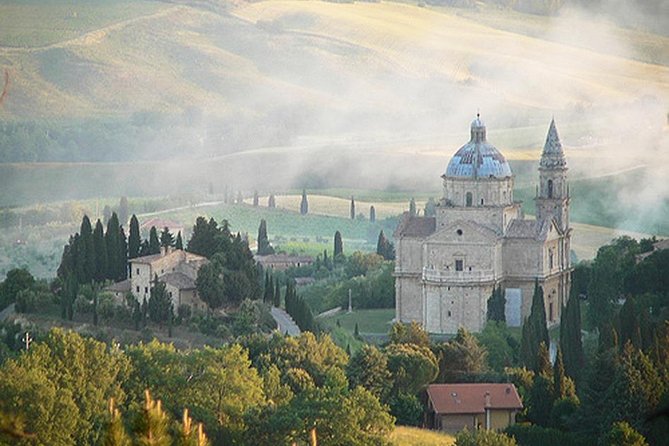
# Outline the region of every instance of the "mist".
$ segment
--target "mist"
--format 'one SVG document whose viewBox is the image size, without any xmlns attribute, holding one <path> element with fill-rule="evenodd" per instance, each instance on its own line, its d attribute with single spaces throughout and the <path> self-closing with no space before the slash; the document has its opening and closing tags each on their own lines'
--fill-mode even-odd
<svg viewBox="0 0 669 446">
<path fill-rule="evenodd" d="M 231 190 L 271 192 L 306 187 L 422 191 L 439 193 L 441 176 L 452 154 L 469 139 L 469 123 L 479 111 L 487 125 L 489 139 L 513 162 L 519 188 L 536 185 L 536 165 L 551 117 L 555 118 L 566 150 L 572 180 L 601 178 L 631 169 L 642 169 L 641 181 L 628 182 L 614 195 L 629 215 L 624 224 L 666 218 L 669 189 L 664 180 L 668 144 L 667 115 L 669 108 L 669 39 L 657 35 L 651 44 L 612 23 L 602 12 L 564 7 L 557 16 L 523 22 L 511 13 L 509 21 L 490 27 L 495 10 L 419 8 L 410 5 L 302 3 L 291 9 L 274 2 L 232 5 L 223 13 L 182 6 L 160 12 L 158 28 L 151 20 L 105 31 L 95 43 L 88 40 L 24 52 L 0 47 L 0 68 L 8 70 L 13 82 L 0 111 L 0 119 L 10 130 L 37 119 L 40 137 L 29 157 L 9 156 L 11 140 L 2 145 L 3 158 L 20 164 L 2 164 L 2 205 L 13 206 L 59 199 L 104 196 L 198 194 Z M 44 88 L 39 97 L 29 90 L 35 75 L 18 62 L 37 59 Z M 157 71 L 135 61 L 147 49 L 155 53 Z M 111 48 L 121 52 L 104 61 L 93 53 L 108 54 Z M 149 36 L 135 43 L 133 35 Z M 54 150 L 39 150 L 53 143 Z"/>
</svg>

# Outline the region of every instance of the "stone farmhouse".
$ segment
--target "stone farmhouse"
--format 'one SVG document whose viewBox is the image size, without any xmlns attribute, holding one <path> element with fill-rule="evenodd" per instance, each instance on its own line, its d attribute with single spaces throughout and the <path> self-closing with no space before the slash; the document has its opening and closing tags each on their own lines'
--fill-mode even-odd
<svg viewBox="0 0 669 446">
<path fill-rule="evenodd" d="M 481 383 L 471 384 L 433 384 L 428 386 L 427 390 L 428 402 L 425 422 L 429 428 L 454 434 L 465 428 L 471 431 L 479 429 L 494 430 L 502 430 L 515 423 L 515 416 L 523 407 L 521 400 L 514 385 L 509 383 Z"/>
<path fill-rule="evenodd" d="M 129 279 L 115 284 L 105 289 L 121 299 L 130 291 L 141 303 L 145 297 L 148 301 L 155 276 L 166 285 L 166 289 L 172 300 L 175 312 L 180 305 L 189 305 L 193 311 L 204 311 L 206 307 L 203 301 L 198 297 L 195 282 L 199 268 L 209 261 L 204 257 L 181 250 L 163 249 L 160 254 L 139 257 L 129 260 Z"/>
<path fill-rule="evenodd" d="M 435 217 L 404 214 L 394 234 L 396 242 L 396 320 L 403 322 L 418 321 L 429 333 L 454 334 L 461 326 L 472 332 L 480 332 L 486 324 L 487 301 L 496 286 L 503 288 L 506 301 L 505 313 L 508 326 L 520 326 L 530 312 L 535 280 L 543 287 L 547 320 L 550 325 L 557 324 L 569 294 L 571 265 L 570 258 L 569 190 L 567 180 L 567 165 L 554 121 L 551 121 L 539 166 L 539 184 L 535 199 L 536 219 L 525 218 L 519 202 L 514 200 L 514 175 L 505 157 L 486 139 L 486 127 L 478 115 L 471 125 L 470 140 L 453 155 L 443 176 L 443 195 L 437 204 Z"/>
</svg>

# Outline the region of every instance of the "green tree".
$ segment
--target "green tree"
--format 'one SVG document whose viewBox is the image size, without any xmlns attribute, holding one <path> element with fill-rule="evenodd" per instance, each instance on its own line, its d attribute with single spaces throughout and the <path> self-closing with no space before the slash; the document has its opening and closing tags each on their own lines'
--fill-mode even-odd
<svg viewBox="0 0 669 446">
<path fill-rule="evenodd" d="M 580 303 L 577 294 L 573 291 L 561 316 L 560 333 L 560 347 L 564 360 L 565 373 L 570 377 L 576 381 L 580 381 L 585 364 L 585 357 L 583 349 L 581 333 L 581 320 Z"/>
<path fill-rule="evenodd" d="M 145 403 L 138 422 L 136 433 L 137 439 L 137 443 L 142 446 L 171 446 L 172 440 L 169 431 L 169 418 L 163 409 L 161 401 L 152 398 L 148 390 L 145 390 Z"/>
<path fill-rule="evenodd" d="M 478 342 L 476 338 L 464 328 L 460 328 L 456 336 L 451 340 L 441 344 L 436 348 L 439 360 L 439 369 L 438 382 L 460 382 L 469 380 L 473 377 L 480 376 L 488 372 L 487 359 L 487 352 Z"/>
<path fill-rule="evenodd" d="M 221 307 L 226 300 L 224 276 L 219 262 L 213 261 L 200 267 L 197 274 L 196 282 L 196 286 L 199 296 L 208 306 L 211 310 L 215 310 Z"/>
<path fill-rule="evenodd" d="M 369 216 L 370 223 L 375 223 L 376 221 L 376 213 L 375 208 L 372 204 L 370 207 Z"/>
<path fill-rule="evenodd" d="M 377 249 L 376 253 L 381 256 L 386 260 L 395 260 L 395 252 L 393 244 L 386 238 L 382 230 L 381 230 L 378 237 L 377 244 Z"/>
<path fill-rule="evenodd" d="M 94 277 L 95 281 L 102 282 L 107 279 L 108 263 L 108 257 L 104 235 L 104 229 L 100 220 L 97 220 L 94 232 L 93 233 L 93 251 L 95 255 L 95 272 Z"/>
<path fill-rule="evenodd" d="M 102 441 L 102 446 L 132 446 L 132 442 L 126 431 L 119 411 L 115 406 L 114 400 L 112 397 L 109 404 L 110 419 L 104 430 Z"/>
<path fill-rule="evenodd" d="M 566 374 L 564 365 L 562 351 L 558 346 L 555 362 L 553 366 L 553 385 L 554 395 L 556 400 L 568 398 L 575 398 L 576 396 L 575 386 L 573 382 Z"/>
<path fill-rule="evenodd" d="M 257 245 L 258 243 L 257 251 L 258 255 L 265 255 L 274 254 L 274 249 L 271 245 L 268 239 L 267 229 L 265 220 L 261 219 L 258 231 Z"/>
<path fill-rule="evenodd" d="M 157 274 L 155 275 L 150 292 L 150 296 L 148 302 L 148 313 L 149 319 L 158 324 L 162 327 L 164 323 L 172 318 L 174 313 L 172 300 L 167 291 L 165 283 L 158 280 Z"/>
<path fill-rule="evenodd" d="M 341 234 L 339 231 L 336 231 L 334 235 L 334 257 L 337 258 L 343 255 L 343 244 Z"/>
<path fill-rule="evenodd" d="M 259 203 L 259 198 L 258 191 L 256 190 L 254 190 L 253 197 L 253 207 L 258 207 Z"/>
<path fill-rule="evenodd" d="M 351 196 L 350 203 L 350 219 L 353 220 L 354 220 L 356 215 L 355 206 L 355 201 L 353 196 Z"/>
<path fill-rule="evenodd" d="M 636 348 L 641 349 L 642 347 L 641 330 L 639 317 L 633 297 L 630 296 L 626 299 L 624 304 L 618 313 L 619 340 L 618 341 L 620 345 L 624 345 L 629 341 Z"/>
<path fill-rule="evenodd" d="M 276 203 L 274 194 L 270 194 L 268 198 L 268 208 L 276 208 Z"/>
<path fill-rule="evenodd" d="M 391 375 L 388 369 L 388 364 L 386 356 L 374 346 L 366 344 L 355 353 L 350 359 L 346 371 L 350 387 L 353 388 L 360 386 L 368 390 L 381 401 L 385 401 L 391 389 Z"/>
<path fill-rule="evenodd" d="M 179 250 L 183 250 L 184 249 L 183 245 L 183 241 L 181 233 L 181 231 L 178 231 L 175 243 L 175 249 Z"/>
<path fill-rule="evenodd" d="M 550 361 L 548 349 L 545 343 L 542 342 L 538 348 L 535 361 L 534 378 L 532 388 L 530 392 L 528 418 L 536 424 L 543 426 L 548 426 L 553 405 L 555 401 L 555 391 L 553 385 L 553 370 Z"/>
<path fill-rule="evenodd" d="M 396 395 L 400 393 L 415 394 L 424 389 L 429 383 L 433 382 L 437 375 L 439 370 L 436 356 L 427 347 L 423 347 L 413 344 L 391 344 L 386 347 L 384 351 L 388 359 L 388 368 L 391 373 L 393 381 L 393 393 Z"/>
<path fill-rule="evenodd" d="M 149 234 L 149 254 L 151 255 L 160 254 L 161 250 L 161 245 L 157 230 L 155 226 L 151 226 Z"/>
<path fill-rule="evenodd" d="M 537 280 L 535 280 L 535 287 L 533 296 L 530 316 L 526 320 L 523 326 L 520 351 L 522 363 L 529 369 L 536 370 L 537 366 L 536 361 L 536 354 L 542 341 L 545 345 L 549 345 L 549 339 L 547 327 L 543 290 L 539 285 Z"/>
<path fill-rule="evenodd" d="M 160 235 L 160 246 L 165 249 L 173 247 L 175 243 L 175 240 L 173 234 L 172 234 L 167 226 L 166 225 Z"/>
<path fill-rule="evenodd" d="M 646 439 L 628 423 L 624 421 L 613 423 L 610 430 L 607 434 L 603 444 L 605 446 L 648 446 Z"/>
<path fill-rule="evenodd" d="M 81 283 L 88 283 L 94 279 L 96 272 L 96 254 L 94 250 L 94 245 L 92 228 L 90 220 L 87 215 L 84 215 L 80 229 L 80 248 L 81 246 L 80 256 L 78 260 L 82 265 L 81 269 L 82 275 L 78 278 Z"/>
<path fill-rule="evenodd" d="M 410 199 L 409 208 L 409 214 L 411 217 L 415 217 L 416 215 L 416 203 L 414 198 L 413 197 Z"/>
<path fill-rule="evenodd" d="M 428 333 L 424 330 L 420 324 L 414 321 L 408 324 L 397 322 L 392 325 L 389 335 L 390 343 L 395 344 L 412 344 L 427 348 L 430 343 Z"/>
<path fill-rule="evenodd" d="M 487 302 L 487 320 L 489 321 L 506 322 L 505 313 L 505 308 L 506 300 L 501 286 L 496 286 L 498 287 L 493 288 L 493 292 Z"/>
<path fill-rule="evenodd" d="M 4 280 L 0 286 L 0 308 L 4 309 L 5 306 L 15 301 L 19 292 L 32 289 L 35 285 L 35 279 L 26 268 L 15 268 L 8 271 Z"/>
<path fill-rule="evenodd" d="M 109 398 L 115 397 L 122 404 L 126 395 L 120 384 L 126 379 L 130 365 L 126 356 L 116 347 L 111 348 L 96 340 L 82 337 L 76 333 L 53 328 L 42 341 L 33 343 L 29 351 L 15 359 L 7 361 L 0 370 L 0 401 L 24 401 L 19 406 L 31 416 L 27 419 L 29 431 L 35 433 L 43 444 L 72 444 L 72 438 L 83 444 L 100 444 L 103 432 L 102 428 L 108 419 L 107 410 Z M 23 385 L 35 385 L 34 400 L 17 396 L 26 390 L 21 390 Z M 45 437 L 63 438 L 63 434 L 67 440 L 48 441 Z M 24 382 L 26 376 L 34 376 L 36 380 Z M 44 415 L 41 419 L 35 419 L 40 412 Z M 53 401 L 45 404 L 43 399 Z"/>
<path fill-rule="evenodd" d="M 308 212 L 308 203 L 306 191 L 307 190 L 303 189 L 302 194 L 302 196 L 300 206 L 300 214 L 305 216 Z"/>
<path fill-rule="evenodd" d="M 105 235 L 105 240 L 108 259 L 107 263 L 108 269 L 107 278 L 113 280 L 123 280 L 118 278 L 124 275 L 120 267 L 120 265 L 125 265 L 127 261 L 122 250 L 123 240 L 122 242 L 121 231 L 117 214 L 114 211 L 108 222 Z"/>
<path fill-rule="evenodd" d="M 280 285 L 278 277 L 275 282 L 275 289 L 273 297 L 273 305 L 277 308 L 281 306 L 281 292 Z"/>
<path fill-rule="evenodd" d="M 139 223 L 137 218 L 135 214 L 133 214 L 130 220 L 128 242 L 128 258 L 133 259 L 139 257 L 141 244 L 142 242 L 140 234 Z"/>
</svg>

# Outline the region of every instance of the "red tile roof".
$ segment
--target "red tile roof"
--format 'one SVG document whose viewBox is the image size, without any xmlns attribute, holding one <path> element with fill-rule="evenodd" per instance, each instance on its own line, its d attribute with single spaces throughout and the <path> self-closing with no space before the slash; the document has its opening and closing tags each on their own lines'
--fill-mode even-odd
<svg viewBox="0 0 669 446">
<path fill-rule="evenodd" d="M 523 406 L 515 386 L 509 383 L 478 383 L 476 384 L 433 384 L 428 386 L 427 393 L 435 412 L 439 414 L 470 414 L 485 413 L 486 406 L 491 409 L 513 409 L 520 410 Z"/>
</svg>

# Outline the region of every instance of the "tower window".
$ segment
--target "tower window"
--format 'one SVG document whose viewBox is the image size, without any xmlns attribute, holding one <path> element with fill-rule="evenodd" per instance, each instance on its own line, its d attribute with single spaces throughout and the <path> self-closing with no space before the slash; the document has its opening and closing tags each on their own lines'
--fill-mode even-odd
<svg viewBox="0 0 669 446">
<path fill-rule="evenodd" d="M 455 267 L 456 271 L 463 271 L 463 260 L 459 259 L 457 260 L 455 260 Z"/>
<path fill-rule="evenodd" d="M 473 201 L 472 193 L 471 192 L 467 192 L 466 195 L 466 207 L 472 207 Z"/>
<path fill-rule="evenodd" d="M 551 323 L 554 319 L 553 308 L 553 302 L 550 302 L 549 305 L 549 320 Z"/>
<path fill-rule="evenodd" d="M 484 204 L 484 200 L 485 199 L 481 198 L 480 203 L 481 206 L 485 205 Z"/>
<path fill-rule="evenodd" d="M 550 178 L 547 183 L 547 192 L 548 198 L 553 198 L 553 182 Z"/>
</svg>

